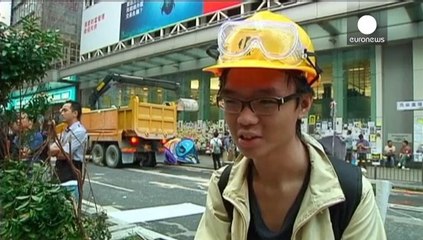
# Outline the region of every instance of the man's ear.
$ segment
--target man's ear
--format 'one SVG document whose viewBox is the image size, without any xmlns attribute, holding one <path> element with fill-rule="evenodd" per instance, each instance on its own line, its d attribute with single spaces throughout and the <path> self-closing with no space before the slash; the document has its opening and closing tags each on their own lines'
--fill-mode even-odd
<svg viewBox="0 0 423 240">
<path fill-rule="evenodd" d="M 305 94 L 307 95 L 303 95 L 300 99 L 300 107 L 299 111 L 300 111 L 298 118 L 300 119 L 303 118 L 308 115 L 308 113 L 311 107 L 313 102 L 313 98 L 312 94 Z"/>
</svg>

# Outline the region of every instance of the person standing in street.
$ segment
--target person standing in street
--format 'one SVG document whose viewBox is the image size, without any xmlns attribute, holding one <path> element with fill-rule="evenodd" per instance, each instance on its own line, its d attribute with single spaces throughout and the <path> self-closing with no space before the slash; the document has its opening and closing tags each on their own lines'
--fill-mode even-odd
<svg viewBox="0 0 423 240">
<path fill-rule="evenodd" d="M 221 163 L 220 159 L 222 154 L 222 149 L 223 147 L 221 139 L 219 138 L 219 134 L 217 131 L 213 133 L 213 138 L 211 139 L 210 144 L 212 156 L 214 167 L 215 170 L 221 168 Z"/>
<path fill-rule="evenodd" d="M 218 32 L 218 49 L 217 64 L 204 69 L 218 75 L 220 83 L 217 98 L 218 105 L 223 111 L 225 120 L 235 143 L 244 157 L 236 160 L 233 164 L 215 171 L 212 175 L 209 184 L 205 208 L 195 236 L 195 240 L 222 240 L 291 239 L 296 240 L 371 239 L 386 240 L 384 226 L 377 206 L 371 184 L 356 167 L 341 161 L 332 162 L 325 153 L 323 148 L 315 139 L 301 131 L 301 119 L 307 115 L 313 103 L 313 91 L 311 86 L 319 80 L 321 71 L 318 67 L 313 45 L 309 36 L 300 26 L 285 16 L 267 11 L 260 11 L 245 20 L 224 22 Z M 343 191 L 343 184 L 340 179 L 346 180 L 358 187 L 355 193 L 359 195 L 350 219 L 346 220 L 347 212 L 333 207 L 347 202 L 349 193 Z M 342 166 L 348 171 L 354 172 L 355 179 L 346 179 L 336 174 L 336 169 L 340 170 L 338 166 Z M 336 227 L 338 223 L 346 221 L 345 228 Z M 337 212 L 339 219 L 331 214 Z"/>
<path fill-rule="evenodd" d="M 363 134 L 359 134 L 359 139 L 356 144 L 357 150 L 357 157 L 358 165 L 362 170 L 363 172 L 367 172 L 367 154 L 368 154 L 370 150 L 370 146 L 369 142 L 365 139 L 364 138 Z"/>
<path fill-rule="evenodd" d="M 81 103 L 74 101 L 67 101 L 60 110 L 61 115 L 68 126 L 65 130 L 60 139 L 60 141 L 63 151 L 60 148 L 55 142 L 50 147 L 51 155 L 56 157 L 55 169 L 58 179 L 62 186 L 65 186 L 73 195 L 77 201 L 79 198 L 80 186 L 77 181 L 78 179 L 78 175 L 81 176 L 85 151 L 85 147 L 87 139 L 87 133 L 85 128 L 80 122 L 82 111 Z"/>
<path fill-rule="evenodd" d="M 352 163 L 353 145 L 352 131 L 351 130 L 347 130 L 347 135 L 344 140 L 346 149 L 345 161 L 349 163 Z"/>
</svg>

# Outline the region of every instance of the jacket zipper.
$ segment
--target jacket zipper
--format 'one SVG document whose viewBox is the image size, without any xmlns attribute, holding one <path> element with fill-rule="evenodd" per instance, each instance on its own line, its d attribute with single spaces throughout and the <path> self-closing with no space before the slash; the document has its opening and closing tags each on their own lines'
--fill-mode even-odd
<svg viewBox="0 0 423 240">
<path fill-rule="evenodd" d="M 345 199 L 338 199 L 332 202 L 328 202 L 330 203 L 323 205 L 319 208 L 313 213 L 311 214 L 301 222 L 299 223 L 297 227 L 293 233 L 291 237 L 291 240 L 294 240 L 294 236 L 296 236 L 299 230 L 304 224 L 318 213 L 325 209 L 327 209 L 332 206 L 337 204 L 343 201 L 345 201 Z"/>
<path fill-rule="evenodd" d="M 226 200 L 232 204 L 237 211 L 241 214 L 243 220 L 242 222 L 244 223 L 243 230 L 242 228 L 240 239 L 246 239 L 245 235 L 247 223 L 245 214 L 237 204 L 234 203 L 236 202 L 232 200 L 234 199 L 227 198 L 225 197 Z M 232 238 L 232 230 L 231 232 L 231 240 Z M 232 227 L 232 222 L 231 224 L 231 229 Z M 233 218 L 232 216 L 232 220 L 233 222 Z"/>
</svg>

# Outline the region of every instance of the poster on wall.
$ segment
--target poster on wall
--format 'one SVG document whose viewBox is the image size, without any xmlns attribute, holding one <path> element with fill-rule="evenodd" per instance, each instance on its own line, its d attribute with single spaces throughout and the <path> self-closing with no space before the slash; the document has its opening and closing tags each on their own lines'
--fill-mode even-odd
<svg viewBox="0 0 423 240">
<path fill-rule="evenodd" d="M 415 116 L 414 121 L 414 135 L 413 146 L 415 157 L 414 156 L 414 161 L 419 161 L 420 163 L 423 159 L 423 116 Z"/>
<path fill-rule="evenodd" d="M 239 0 L 233 1 L 209 1 L 205 0 L 201 1 L 184 0 L 172 1 L 137 0 L 136 0 L 131 0 L 122 4 L 121 8 L 120 31 L 120 41 L 129 38 L 157 29 L 188 19 L 239 4 L 243 1 Z"/>
</svg>

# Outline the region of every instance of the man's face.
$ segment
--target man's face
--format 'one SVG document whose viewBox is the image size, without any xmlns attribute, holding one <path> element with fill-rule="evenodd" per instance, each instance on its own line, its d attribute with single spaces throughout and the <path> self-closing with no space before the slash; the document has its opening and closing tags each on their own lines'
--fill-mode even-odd
<svg viewBox="0 0 423 240">
<path fill-rule="evenodd" d="M 390 147 L 392 146 L 392 142 L 390 140 L 388 143 L 389 148 Z"/>
<path fill-rule="evenodd" d="M 60 110 L 60 112 L 62 116 L 64 121 L 69 123 L 70 122 L 77 118 L 77 111 L 73 111 L 70 103 L 65 103 Z"/>
<path fill-rule="evenodd" d="M 25 113 L 21 113 L 19 116 L 19 117 L 17 122 L 20 128 L 23 129 L 28 129 L 30 126 L 30 121 L 27 114 Z"/>
<path fill-rule="evenodd" d="M 270 156 L 270 154 L 278 154 L 278 150 L 286 145 L 289 141 L 293 140 L 296 134 L 296 124 L 297 120 L 307 114 L 312 101 L 311 95 L 307 100 L 301 98 L 299 108 L 295 99 L 287 102 L 280 106 L 279 110 L 270 115 L 262 116 L 255 114 L 246 104 L 241 113 L 229 113 L 225 112 L 225 118 L 234 141 L 245 156 L 254 159 Z M 231 69 L 227 76 L 226 83 L 222 90 L 221 96 L 244 101 L 248 101 L 261 98 L 284 97 L 295 93 L 295 88 L 294 84 L 288 84 L 287 76 L 281 71 L 277 70 L 253 68 L 246 68 L 242 69 Z M 304 101 L 307 101 L 305 108 L 300 106 L 304 106 Z"/>
</svg>

